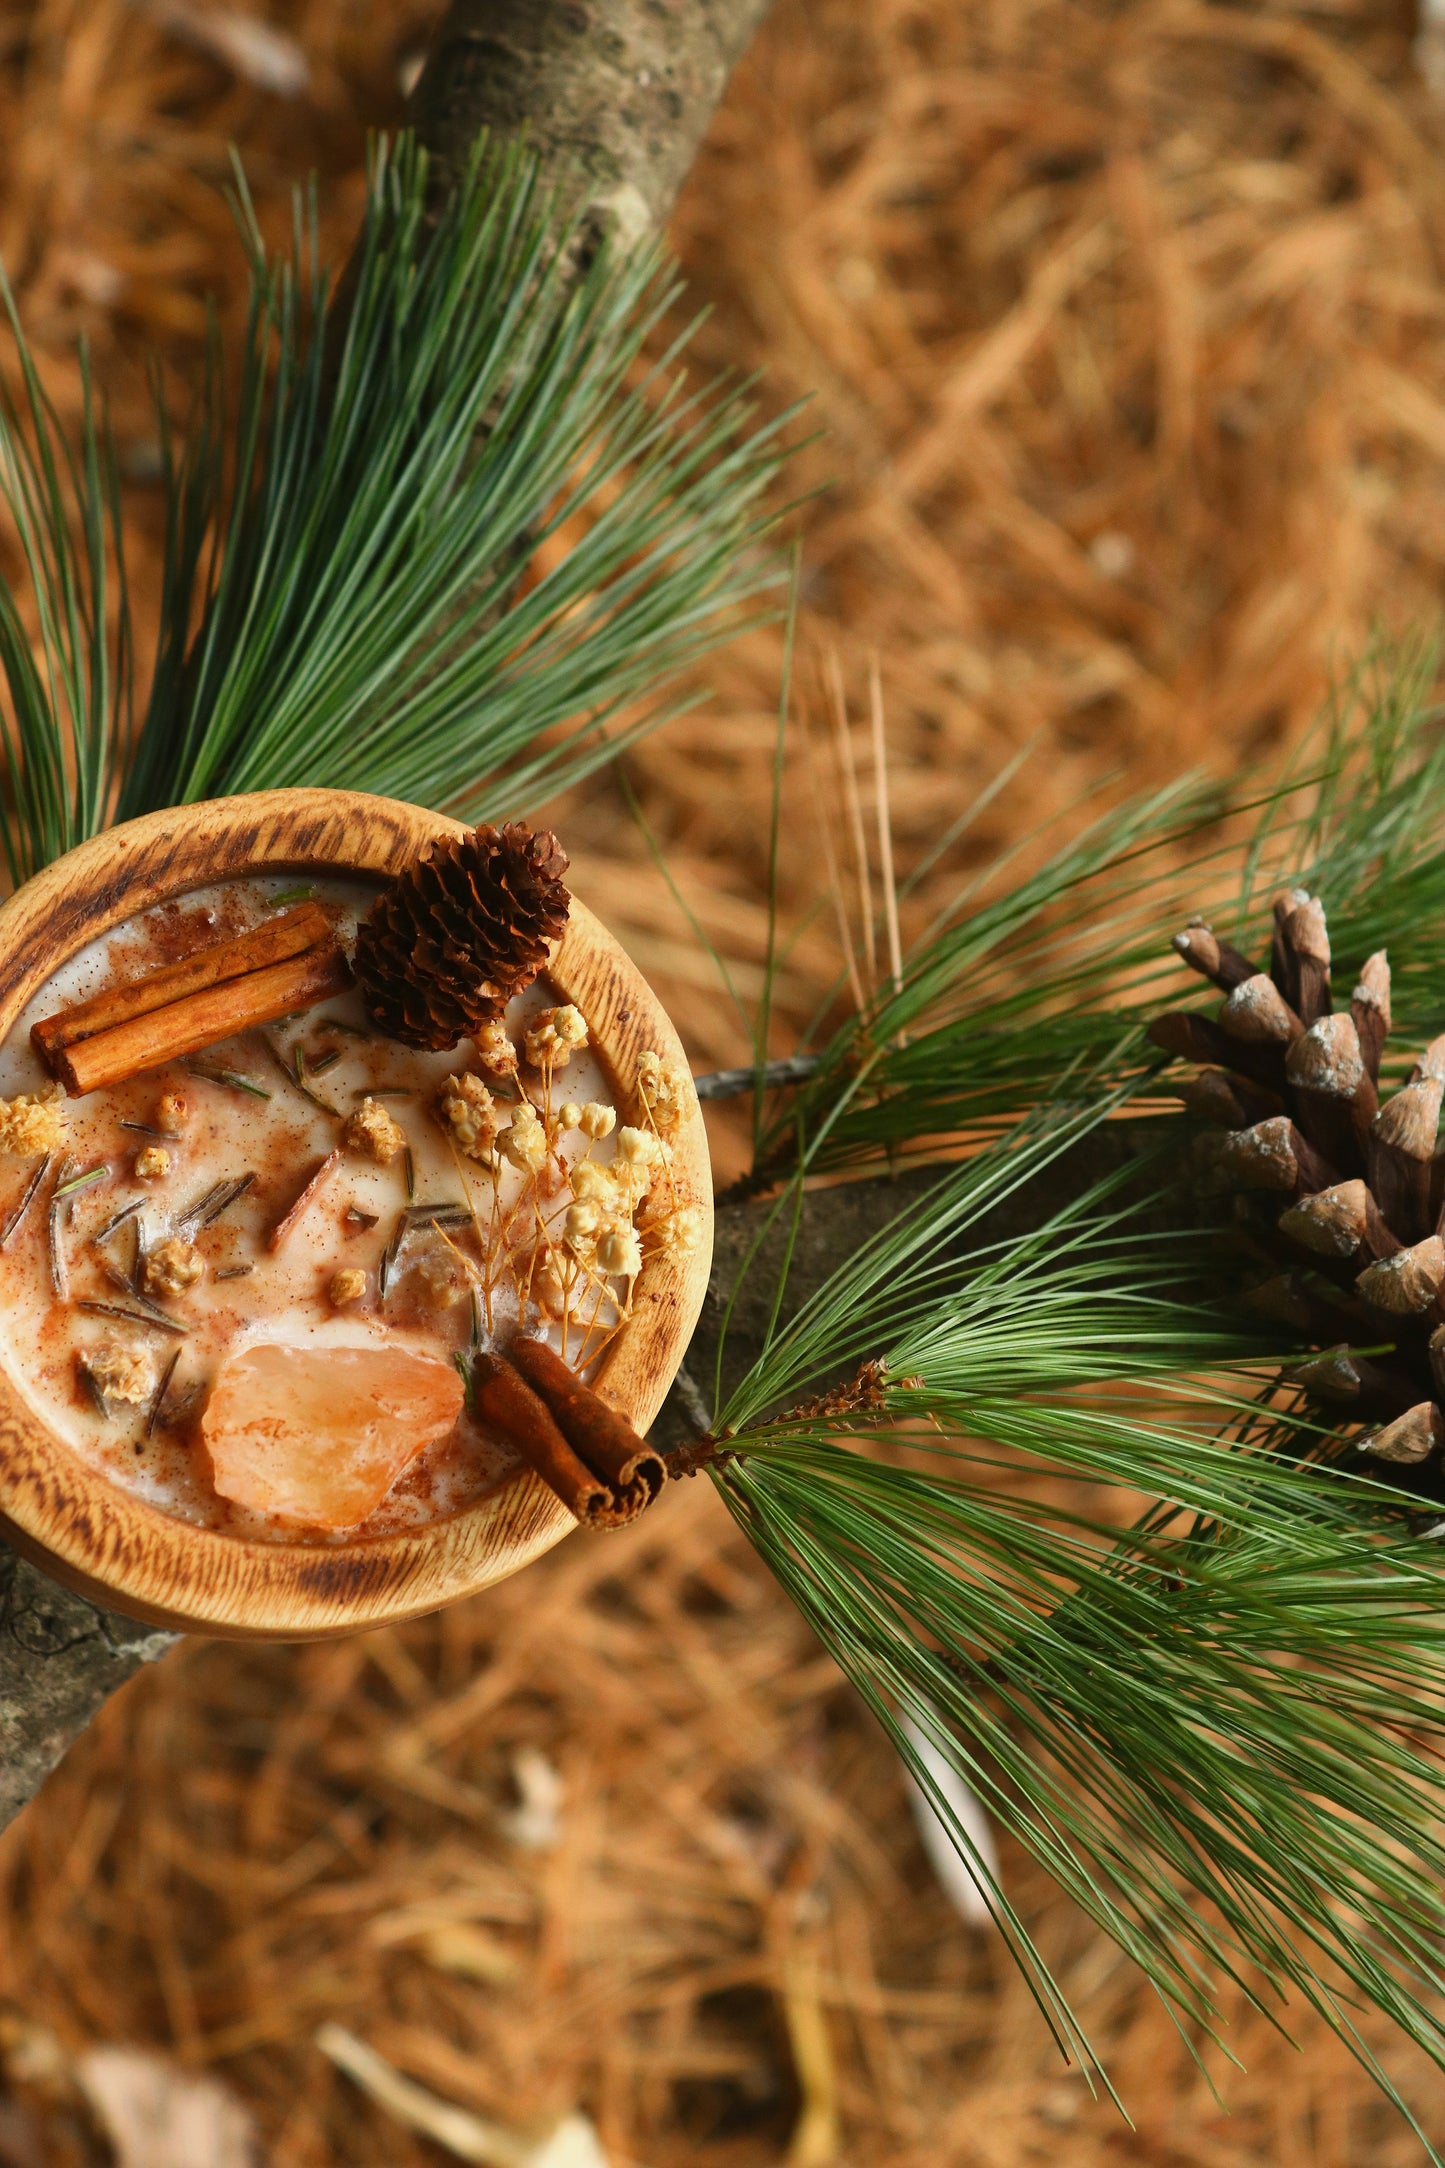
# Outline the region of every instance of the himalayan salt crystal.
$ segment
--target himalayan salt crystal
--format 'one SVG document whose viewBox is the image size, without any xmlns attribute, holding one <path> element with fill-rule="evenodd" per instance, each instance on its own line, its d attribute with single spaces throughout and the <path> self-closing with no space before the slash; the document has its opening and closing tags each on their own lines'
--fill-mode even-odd
<svg viewBox="0 0 1445 2168">
<path fill-rule="evenodd" d="M 365 1519 L 426 1446 L 452 1429 L 462 1411 L 463 1387 L 455 1367 L 441 1360 L 388 1346 L 307 1348 L 255 1343 L 222 1362 L 202 1418 L 201 1434 L 212 1461 L 216 1491 L 240 1504 L 310 1528 L 345 1529 Z"/>
</svg>

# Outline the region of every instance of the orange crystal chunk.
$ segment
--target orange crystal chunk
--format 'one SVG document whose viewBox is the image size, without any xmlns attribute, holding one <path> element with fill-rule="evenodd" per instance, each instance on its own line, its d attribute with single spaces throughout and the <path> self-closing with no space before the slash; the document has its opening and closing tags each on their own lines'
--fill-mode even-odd
<svg viewBox="0 0 1445 2168">
<path fill-rule="evenodd" d="M 201 1420 L 202 1437 L 212 1460 L 216 1491 L 239 1504 L 309 1527 L 343 1530 L 365 1519 L 425 1447 L 451 1430 L 460 1415 L 464 1394 L 457 1370 L 439 1359 L 389 1347 L 304 1347 L 257 1343 L 223 1361 Z"/>
</svg>

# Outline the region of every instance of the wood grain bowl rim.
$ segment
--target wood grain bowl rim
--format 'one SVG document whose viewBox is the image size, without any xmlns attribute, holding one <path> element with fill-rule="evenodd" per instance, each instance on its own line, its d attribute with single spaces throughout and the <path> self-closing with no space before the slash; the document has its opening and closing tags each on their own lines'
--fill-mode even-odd
<svg viewBox="0 0 1445 2168">
<path fill-rule="evenodd" d="M 418 1530 L 336 1545 L 265 1543 L 192 1526 L 131 1495 L 83 1461 L 47 1424 L 23 1389 L 6 1335 L 0 1331 L 0 1533 L 49 1572 L 96 1600 L 148 1621 L 228 1638 L 307 1639 L 335 1635 L 426 1614 L 484 1588 L 540 1556 L 576 1525 L 566 1507 L 528 1470 L 459 1515 Z M 167 809 L 113 828 L 56 860 L 0 906 L 0 1040 L 43 982 L 78 949 L 149 906 L 215 881 L 280 871 L 380 878 L 395 874 L 431 839 L 467 832 L 460 822 L 399 801 L 333 789 L 287 789 Z M 691 1256 L 652 1258 L 638 1285 L 633 1313 L 604 1354 L 595 1382 L 643 1432 L 655 1418 L 690 1340 L 708 1284 L 712 1226 L 711 1168 L 701 1111 L 691 1091 L 673 1149 L 678 1203 L 703 1207 L 707 1236 Z M 547 971 L 560 994 L 583 1010 L 622 1119 L 642 1117 L 634 1089 L 638 1058 L 648 1047 L 690 1073 L 675 1028 L 634 964 L 598 920 L 577 899 Z"/>
</svg>

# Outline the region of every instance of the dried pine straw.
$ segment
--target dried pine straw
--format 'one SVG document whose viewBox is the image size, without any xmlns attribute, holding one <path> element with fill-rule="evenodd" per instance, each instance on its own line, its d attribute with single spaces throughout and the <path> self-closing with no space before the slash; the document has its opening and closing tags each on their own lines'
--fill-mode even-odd
<svg viewBox="0 0 1445 2168">
<path fill-rule="evenodd" d="M 898 876 L 1026 743 L 1036 755 L 903 909 L 903 934 L 980 857 L 1123 769 L 1135 785 L 1197 760 L 1221 769 L 1291 740 L 1368 627 L 1433 614 L 1445 558 L 1445 116 L 1410 70 L 1404 8 L 946 0 L 782 0 L 715 125 L 673 231 L 700 297 L 714 302 L 703 358 L 767 371 L 770 402 L 809 392 L 828 439 L 803 455 L 803 480 L 832 486 L 808 508 L 800 684 L 859 972 L 867 968 L 828 693 L 837 657 L 885 970 L 869 676 L 878 654 Z M 273 2168 L 435 2163 L 438 2153 L 391 2130 L 310 2043 L 319 2023 L 341 2023 L 433 2091 L 512 2127 L 585 2107 L 620 2165 L 821 2163 L 839 2131 L 849 2168 L 1012 2168 L 1025 2162 L 1406 2167 L 1420 2153 L 1327 2036 L 1301 2021 L 1303 2056 L 1239 2011 L 1241 2075 L 1219 2069 L 1226 2119 L 1130 1970 L 1005 1847 L 1003 1872 L 1112 2065 L 1138 2134 L 1058 2066 L 1017 1977 L 947 1912 L 921 1856 L 890 1755 L 700 1483 L 683 1487 L 631 1534 L 564 1550 L 483 1600 L 408 1630 L 306 1652 L 189 1646 L 116 1705 L 1 1847 L 0 2053 L 22 2024 L 52 2025 L 67 2043 L 142 2039 L 219 2070 L 257 2110 Z M 241 44 L 202 0 L 0 5 L 0 245 L 61 412 L 76 411 L 75 334 L 90 336 L 125 454 L 132 529 L 155 536 L 154 437 L 142 394 L 142 349 L 157 341 L 177 388 L 200 352 L 208 290 L 233 330 L 243 267 L 216 189 L 235 139 L 271 234 L 284 237 L 290 183 L 315 165 L 325 245 L 339 256 L 357 215 L 364 123 L 389 123 L 432 3 L 274 6 L 281 48 Z M 713 665 L 709 703 L 628 757 L 628 775 L 688 907 L 752 995 L 768 948 L 764 884 L 779 637 L 765 634 Z M 583 894 L 625 937 L 678 1018 L 699 1067 L 741 1059 L 742 1031 L 616 788 L 604 780 L 559 810 Z M 839 935 L 801 733 L 789 752 L 777 1051 L 841 973 Z M 543 1757 L 566 1785 L 552 1847 L 520 1844 L 515 1779 Z M 8 2054 L 8 2085 L 40 2114 L 50 2164 L 93 2158 L 24 2055 Z M 1418 2080 L 1427 2128 L 1445 2128 L 1445 2080 Z M 720 1116 L 719 1167 L 730 1172 L 742 1147 Z"/>
</svg>

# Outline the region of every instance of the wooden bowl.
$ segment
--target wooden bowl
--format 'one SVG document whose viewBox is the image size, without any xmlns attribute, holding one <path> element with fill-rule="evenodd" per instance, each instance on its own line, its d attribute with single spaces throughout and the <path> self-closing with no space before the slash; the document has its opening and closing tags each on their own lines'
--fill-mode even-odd
<svg viewBox="0 0 1445 2168">
<path fill-rule="evenodd" d="M 576 1525 L 568 1509 L 529 1469 L 464 1512 L 423 1529 L 336 1545 L 259 1542 L 185 1524 L 122 1490 L 84 1462 L 37 1414 L 6 1335 L 0 1334 L 0 1534 L 58 1578 L 98 1601 L 149 1622 L 216 1635 L 281 1639 L 325 1637 L 432 1612 L 501 1579 L 546 1551 Z M 0 1039 L 45 980 L 78 949 L 145 908 L 217 880 L 280 870 L 377 877 L 394 875 L 432 838 L 464 833 L 459 823 L 401 802 L 338 790 L 292 788 L 167 810 L 122 825 L 64 855 L 0 906 Z M 606 1350 L 593 1382 L 645 1433 L 682 1359 L 703 1302 L 711 1260 L 711 1179 L 705 1131 L 692 1095 L 674 1146 L 678 1201 L 704 1207 L 708 1239 L 688 1258 L 651 1258 L 636 1290 L 633 1313 Z M 635 1089 L 638 1058 L 649 1047 L 688 1070 L 675 1029 L 628 956 L 575 898 L 568 925 L 548 967 L 548 978 L 588 1020 L 594 1050 L 612 1079 L 621 1118 L 640 1118 Z"/>
</svg>

